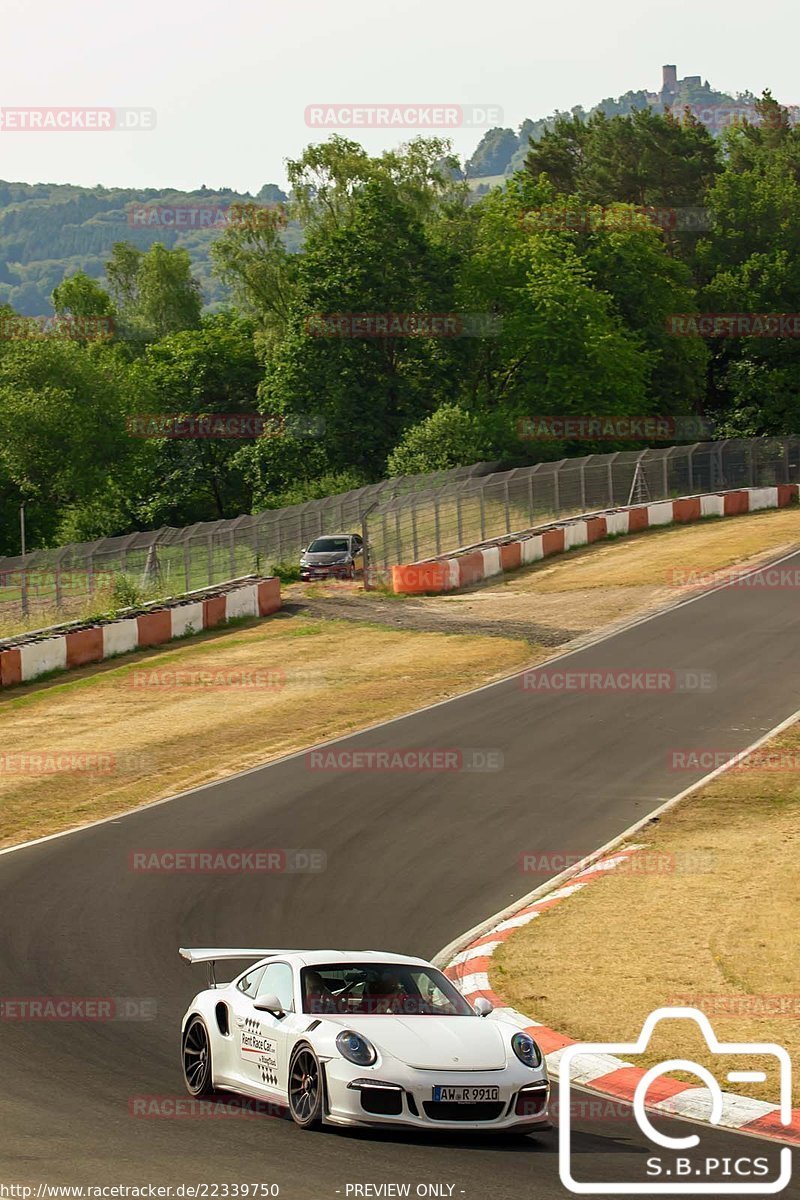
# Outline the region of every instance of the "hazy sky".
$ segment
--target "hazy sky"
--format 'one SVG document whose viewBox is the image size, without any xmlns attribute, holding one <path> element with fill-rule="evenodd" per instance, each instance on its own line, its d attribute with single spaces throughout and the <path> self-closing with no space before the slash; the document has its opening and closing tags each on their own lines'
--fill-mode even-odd
<svg viewBox="0 0 800 1200">
<path fill-rule="evenodd" d="M 770 88 L 785 103 L 800 103 L 797 64 L 800 18 L 798 0 L 776 0 L 760 7 L 747 0 L 555 0 L 547 4 L 507 0 L 128 0 L 0 0 L 0 107 L 125 107 L 156 109 L 156 129 L 149 132 L 59 132 L 0 130 L 0 179 L 114 186 L 232 187 L 255 192 L 264 182 L 285 182 L 284 160 L 327 135 L 306 125 L 305 109 L 314 104 L 492 105 L 502 110 L 504 126 L 619 94 L 631 88 L 659 88 L 663 62 L 677 63 L 679 75 L 698 74 L 723 91 Z M 351 133 L 373 152 L 397 144 L 414 132 L 362 130 Z M 455 148 L 463 157 L 472 151 L 484 130 L 459 128 L 452 133 Z"/>
</svg>

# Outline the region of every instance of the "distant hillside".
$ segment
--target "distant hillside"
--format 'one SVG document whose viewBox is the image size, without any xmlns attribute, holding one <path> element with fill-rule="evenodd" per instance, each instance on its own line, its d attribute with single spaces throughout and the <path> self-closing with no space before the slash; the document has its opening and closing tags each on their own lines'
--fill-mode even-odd
<svg viewBox="0 0 800 1200">
<path fill-rule="evenodd" d="M 190 252 L 207 307 L 216 308 L 227 299 L 224 286 L 212 275 L 209 248 L 221 228 L 191 228 L 191 224 L 218 219 L 232 202 L 273 203 L 287 198 L 277 185 L 267 184 L 255 196 L 227 189 L 186 192 L 169 189 L 84 188 L 70 185 L 13 183 L 0 180 L 0 305 L 7 302 L 20 314 L 35 316 L 51 313 L 50 295 L 55 285 L 80 269 L 99 279 L 103 276 L 104 264 L 115 241 L 130 241 L 145 249 L 157 240 L 168 247 L 183 246 Z M 141 205 L 153 206 L 157 224 L 142 226 Z M 300 239 L 299 229 L 290 225 L 284 233 L 288 244 L 295 249 Z M 190 227 L 172 228 L 177 219 Z"/>
<path fill-rule="evenodd" d="M 663 70 L 662 87 L 658 92 L 630 91 L 619 97 L 604 99 L 588 111 L 577 105 L 567 113 L 556 112 L 549 116 L 535 120 L 527 119 L 516 129 L 496 127 L 487 131 L 467 164 L 468 177 L 473 181 L 478 179 L 488 187 L 474 185 L 479 192 L 488 189 L 494 181 L 487 177 L 509 175 L 523 166 L 531 139 L 539 141 L 546 129 L 551 128 L 559 116 L 574 116 L 586 119 L 594 113 L 602 112 L 607 116 L 625 115 L 636 109 L 650 107 L 661 114 L 669 108 L 678 113 L 687 105 L 715 136 L 722 131 L 729 108 L 752 120 L 755 96 L 750 92 L 739 93 L 735 96 L 715 90 L 697 75 L 678 79 L 675 66 L 665 66 Z"/>
<path fill-rule="evenodd" d="M 239 202 L 275 203 L 287 198 L 277 185 L 267 184 L 255 195 L 226 189 L 185 192 L 172 189 L 85 188 L 69 185 L 0 182 L 0 304 L 9 303 L 19 314 L 37 316 L 51 313 L 50 294 L 59 281 L 81 269 L 100 280 L 113 243 L 128 240 L 145 249 L 157 240 L 170 248 L 182 246 L 189 250 L 207 309 L 219 308 L 228 299 L 224 286 L 212 275 L 209 248 L 219 230 L 198 228 L 171 228 L 163 223 L 141 227 L 132 215 L 137 205 L 205 211 Z M 660 92 L 630 91 L 615 99 L 607 98 L 588 111 L 577 105 L 570 113 L 585 119 L 598 110 L 611 117 L 649 106 L 660 112 L 688 105 L 718 133 L 729 110 L 752 116 L 753 94 L 741 93 L 735 97 L 713 89 L 697 75 L 678 80 L 675 66 L 664 67 Z M 517 130 L 498 128 L 487 130 L 467 164 L 467 176 L 477 197 L 524 165 L 531 138 L 537 142 L 561 113 L 534 120 L 526 119 Z M 297 250 L 301 241 L 300 227 L 290 222 L 283 235 L 290 249 Z"/>
</svg>

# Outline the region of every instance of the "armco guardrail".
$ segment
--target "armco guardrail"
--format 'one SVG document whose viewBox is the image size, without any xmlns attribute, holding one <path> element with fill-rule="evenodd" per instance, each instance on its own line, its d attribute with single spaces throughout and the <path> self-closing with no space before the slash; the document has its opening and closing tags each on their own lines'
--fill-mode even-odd
<svg viewBox="0 0 800 1200">
<path fill-rule="evenodd" d="M 442 480 L 434 489 L 393 497 L 371 509 L 364 521 L 370 581 L 390 583 L 393 566 L 454 554 L 460 549 L 579 514 L 689 495 L 800 482 L 800 437 L 729 440 L 567 459 L 461 480 Z"/>
<path fill-rule="evenodd" d="M 127 612 L 116 619 L 43 630 L 0 641 L 0 687 L 8 687 L 31 681 L 51 671 L 75 668 L 139 649 L 147 648 L 214 627 L 234 618 L 269 615 L 281 608 L 280 582 L 277 578 L 238 580 L 225 588 L 185 597 L 174 601 Z"/>
<path fill-rule="evenodd" d="M 538 527 L 466 549 L 454 555 L 431 560 L 393 566 L 391 576 L 392 591 L 401 594 L 434 593 L 458 589 L 578 546 L 587 545 L 611 536 L 617 536 L 675 523 L 687 523 L 711 516 L 723 517 L 787 506 L 797 501 L 800 484 L 781 484 L 776 486 L 683 497 L 603 512 L 587 514 L 558 523 Z"/>
</svg>

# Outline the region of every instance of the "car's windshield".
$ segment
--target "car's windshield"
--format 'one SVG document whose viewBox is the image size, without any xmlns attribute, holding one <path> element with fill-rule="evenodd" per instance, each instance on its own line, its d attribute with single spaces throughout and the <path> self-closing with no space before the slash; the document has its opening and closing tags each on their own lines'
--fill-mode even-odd
<svg viewBox="0 0 800 1200">
<path fill-rule="evenodd" d="M 302 969 L 303 1012 L 310 1013 L 427 1015 L 474 1016 L 473 1009 L 444 975 L 434 968 L 388 962 L 324 965 Z"/>
<path fill-rule="evenodd" d="M 349 548 L 348 538 L 327 537 L 317 539 L 310 544 L 308 548 L 308 553 L 318 553 L 347 552 Z"/>
</svg>

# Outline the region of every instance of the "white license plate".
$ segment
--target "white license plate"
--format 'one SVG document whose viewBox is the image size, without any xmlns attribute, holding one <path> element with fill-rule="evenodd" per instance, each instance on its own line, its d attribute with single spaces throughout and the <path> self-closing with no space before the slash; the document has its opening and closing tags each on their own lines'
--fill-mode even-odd
<svg viewBox="0 0 800 1200">
<path fill-rule="evenodd" d="M 499 1088 L 495 1086 L 446 1086 L 441 1085 L 433 1087 L 433 1102 L 474 1103 L 484 1101 L 499 1101 Z"/>
</svg>

